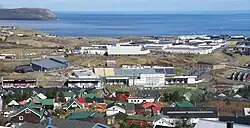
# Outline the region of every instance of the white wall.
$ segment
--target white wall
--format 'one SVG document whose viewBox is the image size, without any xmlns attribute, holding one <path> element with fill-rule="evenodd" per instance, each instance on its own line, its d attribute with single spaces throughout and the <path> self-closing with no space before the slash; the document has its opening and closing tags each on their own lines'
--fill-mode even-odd
<svg viewBox="0 0 250 128">
<path fill-rule="evenodd" d="M 145 85 L 150 86 L 150 85 L 154 86 L 165 85 L 165 74 L 141 74 L 140 77 L 140 79 L 129 79 L 129 86 L 134 86 L 132 85 L 139 86 L 143 86 Z"/>
<path fill-rule="evenodd" d="M 128 103 L 140 104 L 144 102 L 153 102 L 156 100 L 153 98 L 141 98 L 143 99 L 135 98 L 129 98 L 128 101 Z"/>
<path fill-rule="evenodd" d="M 170 118 L 166 118 L 162 117 L 161 119 L 157 120 L 154 124 L 155 127 L 156 125 L 159 126 L 173 127 L 175 127 L 175 125 L 176 119 Z"/>
<path fill-rule="evenodd" d="M 120 112 L 125 114 L 126 112 L 126 110 L 122 108 L 116 106 L 112 106 L 114 107 L 111 107 L 107 109 L 106 110 L 106 115 L 109 116 L 114 115 Z"/>
<path fill-rule="evenodd" d="M 148 50 L 142 51 L 142 46 L 107 46 L 107 51 L 108 55 L 145 55 L 150 53 L 150 51 Z"/>
</svg>

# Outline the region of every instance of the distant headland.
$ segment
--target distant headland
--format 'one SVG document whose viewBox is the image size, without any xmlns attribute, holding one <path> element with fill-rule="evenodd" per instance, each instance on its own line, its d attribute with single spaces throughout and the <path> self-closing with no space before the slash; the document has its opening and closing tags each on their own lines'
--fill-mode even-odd
<svg viewBox="0 0 250 128">
<path fill-rule="evenodd" d="M 51 10 L 42 8 L 24 8 L 8 9 L 0 8 L 0 20 L 56 20 L 57 18 L 56 16 Z"/>
</svg>

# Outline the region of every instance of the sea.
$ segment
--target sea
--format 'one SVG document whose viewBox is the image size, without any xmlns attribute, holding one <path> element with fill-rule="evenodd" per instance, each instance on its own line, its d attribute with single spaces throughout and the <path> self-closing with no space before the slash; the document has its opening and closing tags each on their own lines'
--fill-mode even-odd
<svg viewBox="0 0 250 128">
<path fill-rule="evenodd" d="M 0 20 L 0 25 L 7 25 L 16 26 L 27 29 L 32 29 L 41 31 L 60 36 L 90 37 L 112 37 L 117 38 L 127 36 L 161 36 L 182 35 L 197 34 L 218 35 L 222 34 L 235 35 L 241 35 L 250 36 L 250 13 L 206 13 L 170 13 L 152 14 L 144 13 L 140 14 L 132 13 L 134 14 L 120 13 L 103 13 L 101 14 L 97 13 L 75 12 L 55 12 L 59 20 L 51 21 L 43 21 L 11 20 Z"/>
</svg>

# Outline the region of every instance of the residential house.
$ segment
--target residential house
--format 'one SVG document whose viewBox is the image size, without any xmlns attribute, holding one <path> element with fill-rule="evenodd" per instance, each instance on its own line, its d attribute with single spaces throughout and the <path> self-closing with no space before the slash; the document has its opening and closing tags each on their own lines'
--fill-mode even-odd
<svg viewBox="0 0 250 128">
<path fill-rule="evenodd" d="M 129 97 L 128 99 L 128 103 L 141 104 L 141 103 L 150 102 L 155 102 L 155 98 L 151 97 L 152 98 L 148 97 Z"/>
<path fill-rule="evenodd" d="M 113 115 L 109 116 L 106 117 L 106 124 L 114 126 L 114 125 L 119 124 L 122 122 L 120 121 L 125 121 L 127 117 L 127 115 L 123 113 L 120 112 Z"/>
<path fill-rule="evenodd" d="M 17 101 L 13 100 L 6 105 L 9 107 L 19 107 L 19 103 Z"/>
<path fill-rule="evenodd" d="M 47 99 L 47 96 L 43 95 L 45 94 L 40 93 L 36 95 L 38 98 L 43 99 Z"/>
<path fill-rule="evenodd" d="M 167 116 L 165 116 L 161 114 L 160 115 L 159 114 L 160 118 L 154 122 L 154 127 L 152 128 L 175 128 L 176 126 L 175 121 L 176 123 L 176 119 L 170 118 Z"/>
<path fill-rule="evenodd" d="M 208 120 L 200 119 L 197 123 L 194 128 L 248 128 L 250 127 L 249 125 L 235 124 L 237 123 L 228 122 L 224 122 L 216 121 Z"/>
<path fill-rule="evenodd" d="M 149 126 L 153 127 L 154 126 L 154 122 L 160 119 L 160 116 L 156 115 L 157 116 L 147 117 L 140 115 L 135 115 L 133 116 L 127 116 L 127 123 L 130 125 L 134 123 L 141 126 Z"/>
<path fill-rule="evenodd" d="M 42 105 L 35 104 L 31 102 L 30 102 L 26 104 L 15 113 L 9 117 L 11 117 L 11 122 L 14 123 L 21 123 L 26 122 L 35 123 L 39 123 L 43 118 L 47 116 L 46 113 L 45 109 L 42 106 Z"/>
<path fill-rule="evenodd" d="M 53 110 L 54 108 L 55 99 L 41 99 L 37 96 L 34 97 L 34 98 L 37 102 L 37 103 L 42 105 L 46 108 L 44 109 L 49 109 Z"/>
<path fill-rule="evenodd" d="M 104 117 L 105 115 L 104 113 L 100 113 L 88 111 L 89 112 L 75 112 L 71 114 L 66 116 L 66 119 L 74 120 L 85 121 L 93 122 L 98 123 L 96 122 L 101 123 L 102 120 L 102 123 L 106 123 L 106 121 Z"/>
<path fill-rule="evenodd" d="M 104 113 L 106 112 L 106 105 L 107 107 L 106 103 L 99 103 L 95 102 L 95 103 L 88 104 L 87 109 L 88 107 L 88 110 L 97 112 Z"/>
<path fill-rule="evenodd" d="M 191 102 L 187 101 L 183 101 L 179 102 L 175 102 L 170 105 L 170 107 L 194 107 L 194 106 Z"/>
<path fill-rule="evenodd" d="M 152 116 L 155 115 L 159 114 L 161 109 L 161 108 L 166 106 L 167 105 L 163 103 L 159 103 L 145 102 L 147 103 L 143 103 L 142 106 L 145 112 L 150 112 L 150 113 Z"/>
<path fill-rule="evenodd" d="M 141 91 L 137 91 L 136 96 L 138 97 L 151 98 L 155 98 L 155 100 L 158 100 L 160 97 L 161 96 L 159 91 L 157 90 L 139 90 Z"/>
<path fill-rule="evenodd" d="M 113 103 L 107 105 L 106 110 L 106 115 L 109 116 L 114 115 L 118 113 L 121 113 L 125 114 L 126 112 L 126 110 L 123 104 L 119 103 L 117 103 L 113 102 Z"/>
<path fill-rule="evenodd" d="M 71 91 L 69 92 L 63 92 L 64 97 L 66 101 L 69 101 L 71 98 L 76 96 L 76 93 Z"/>
<path fill-rule="evenodd" d="M 65 110 L 74 109 L 78 109 L 76 108 L 80 109 L 83 109 L 84 107 L 84 105 L 80 104 L 73 96 L 67 103 L 63 105 L 63 109 Z"/>
<path fill-rule="evenodd" d="M 125 105 L 126 113 L 127 115 L 131 115 L 131 116 L 136 114 L 135 109 L 135 104 L 133 103 L 126 103 Z"/>
</svg>

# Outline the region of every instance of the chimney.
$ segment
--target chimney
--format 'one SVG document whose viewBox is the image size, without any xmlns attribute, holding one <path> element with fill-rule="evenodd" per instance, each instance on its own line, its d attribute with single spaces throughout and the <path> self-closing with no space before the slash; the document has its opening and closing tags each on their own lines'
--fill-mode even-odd
<svg viewBox="0 0 250 128">
<path fill-rule="evenodd" d="M 227 122 L 227 128 L 233 128 L 233 122 Z"/>
</svg>

